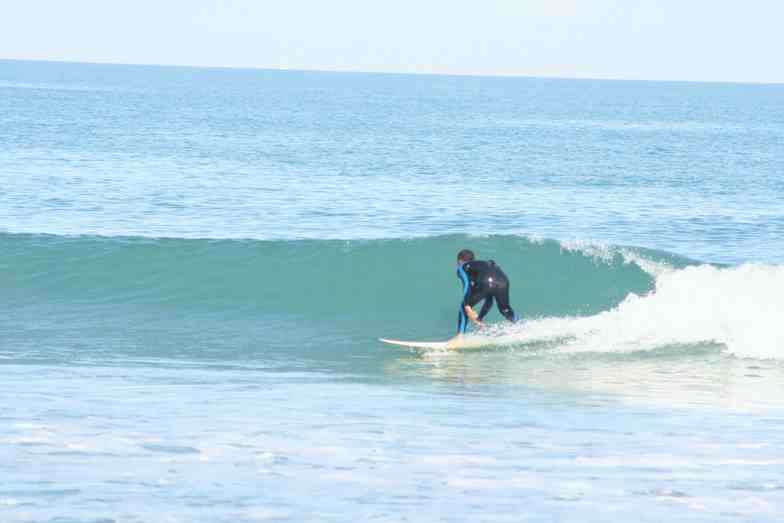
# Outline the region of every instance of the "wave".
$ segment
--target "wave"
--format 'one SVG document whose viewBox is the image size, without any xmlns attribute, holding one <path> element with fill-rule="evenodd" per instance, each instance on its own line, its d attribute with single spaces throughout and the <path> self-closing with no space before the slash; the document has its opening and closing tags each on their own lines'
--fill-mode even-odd
<svg viewBox="0 0 784 523">
<path fill-rule="evenodd" d="M 456 235 L 407 239 L 262 241 L 256 240 L 209 240 L 0 234 L 0 248 L 4 253 L 0 282 L 6 290 L 5 297 L 15 303 L 66 302 L 72 305 L 107 304 L 116 303 L 191 309 L 223 307 L 323 315 L 326 305 L 345 314 L 389 314 L 415 306 L 417 316 L 445 308 L 454 313 L 460 290 L 455 274 L 455 253 L 460 249 L 470 245 L 481 257 L 494 259 L 509 273 L 517 306 L 524 315 L 594 313 L 620 302 L 629 292 L 645 292 L 651 285 L 653 274 L 678 260 L 669 254 L 594 246 L 512 236 L 475 237 Z"/>
<path fill-rule="evenodd" d="M 196 344 L 212 354 L 243 343 L 251 350 L 282 351 L 289 355 L 315 351 L 363 354 L 377 336 L 417 339 L 442 339 L 453 333 L 461 290 L 455 275 L 455 253 L 469 246 L 482 258 L 494 259 L 510 275 L 513 307 L 526 320 L 512 327 L 500 323 L 493 335 L 500 344 L 554 343 L 561 352 L 624 352 L 654 349 L 671 345 L 718 344 L 740 357 L 783 358 L 784 328 L 779 316 L 784 307 L 784 266 L 754 264 L 723 266 L 703 264 L 668 253 L 639 248 L 558 241 L 515 236 L 484 236 L 451 235 L 408 239 L 276 241 L 169 239 L 0 234 L 0 309 L 5 315 L 0 328 L 6 339 L 16 332 L 16 344 L 30 347 L 23 336 L 71 343 L 60 331 L 78 323 L 81 346 L 110 344 L 122 335 L 125 347 L 159 348 L 158 353 L 195 351 Z M 263 347 L 244 342 L 245 338 L 264 339 Z M 495 311 L 489 319 L 500 320 Z"/>
</svg>

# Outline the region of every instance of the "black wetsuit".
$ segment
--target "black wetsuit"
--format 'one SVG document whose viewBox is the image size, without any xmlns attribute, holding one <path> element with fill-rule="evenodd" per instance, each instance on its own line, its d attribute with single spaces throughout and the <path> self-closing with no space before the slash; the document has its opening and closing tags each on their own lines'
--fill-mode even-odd
<svg viewBox="0 0 784 523">
<path fill-rule="evenodd" d="M 516 316 L 509 303 L 509 282 L 507 276 L 494 261 L 473 260 L 459 265 L 457 274 L 463 285 L 463 298 L 460 308 L 458 322 L 458 333 L 465 333 L 468 321 L 464 306 L 475 306 L 480 300 L 485 300 L 478 317 L 480 321 L 485 317 L 492 307 L 495 298 L 498 308 L 502 315 L 510 321 L 516 321 Z"/>
</svg>

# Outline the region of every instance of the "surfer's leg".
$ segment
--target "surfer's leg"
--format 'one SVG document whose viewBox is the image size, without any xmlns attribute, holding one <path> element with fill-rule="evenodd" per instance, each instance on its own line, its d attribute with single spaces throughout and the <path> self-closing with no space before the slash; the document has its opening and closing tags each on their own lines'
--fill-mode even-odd
<svg viewBox="0 0 784 523">
<path fill-rule="evenodd" d="M 487 314 L 488 314 L 492 307 L 494 302 L 494 299 L 492 295 L 489 295 L 485 300 L 478 316 L 479 321 L 482 321 Z"/>
<path fill-rule="evenodd" d="M 509 288 L 507 284 L 505 286 L 497 288 L 495 296 L 499 311 L 506 319 L 513 322 L 517 320 L 517 316 L 509 304 Z"/>
<path fill-rule="evenodd" d="M 462 304 L 459 311 L 458 321 L 457 334 L 464 334 L 466 331 L 468 323 L 468 319 L 464 309 Z"/>
</svg>

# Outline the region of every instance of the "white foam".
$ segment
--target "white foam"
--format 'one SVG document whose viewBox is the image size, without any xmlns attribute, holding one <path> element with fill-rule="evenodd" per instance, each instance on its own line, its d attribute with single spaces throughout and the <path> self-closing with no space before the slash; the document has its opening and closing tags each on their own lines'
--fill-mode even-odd
<svg viewBox="0 0 784 523">
<path fill-rule="evenodd" d="M 504 329 L 496 334 L 500 343 L 509 344 L 563 339 L 562 350 L 574 352 L 586 351 L 611 352 L 646 350 L 671 345 L 687 345 L 707 343 L 723 344 L 734 356 L 767 359 L 784 359 L 784 266 L 746 264 L 725 269 L 709 265 L 691 266 L 680 270 L 662 267 L 655 277 L 655 289 L 642 297 L 631 293 L 614 309 L 590 317 L 546 318 L 528 321 Z"/>
<path fill-rule="evenodd" d="M 608 264 L 614 261 L 616 256 L 620 256 L 625 264 L 635 264 L 642 270 L 648 274 L 655 277 L 676 270 L 670 265 L 665 262 L 651 260 L 629 248 L 617 247 L 609 246 L 604 244 L 579 240 L 568 240 L 559 242 L 562 250 L 569 252 L 578 252 L 595 260 Z"/>
</svg>

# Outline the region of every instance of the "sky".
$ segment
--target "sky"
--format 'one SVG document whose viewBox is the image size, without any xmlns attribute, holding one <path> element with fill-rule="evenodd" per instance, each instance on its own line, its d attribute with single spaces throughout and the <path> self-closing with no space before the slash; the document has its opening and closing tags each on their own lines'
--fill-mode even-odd
<svg viewBox="0 0 784 523">
<path fill-rule="evenodd" d="M 671 80 L 755 82 L 783 82 L 784 0 L 392 0 L 274 0 L 0 0 L 0 58 L 97 62 L 352 71 Z"/>
</svg>

